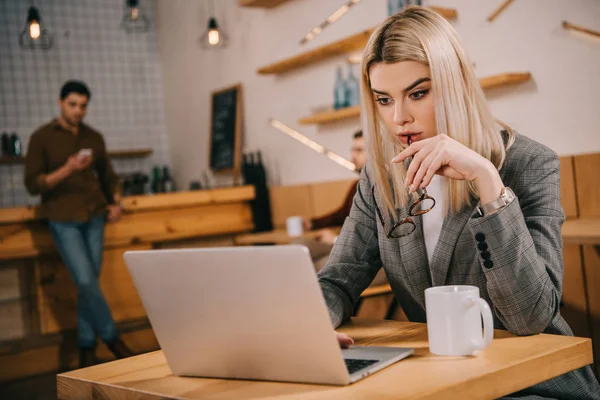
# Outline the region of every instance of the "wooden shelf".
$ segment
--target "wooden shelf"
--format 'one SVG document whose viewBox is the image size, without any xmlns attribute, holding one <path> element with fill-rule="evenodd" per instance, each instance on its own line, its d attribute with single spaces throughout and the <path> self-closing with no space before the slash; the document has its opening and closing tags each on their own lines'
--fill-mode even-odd
<svg viewBox="0 0 600 400">
<path fill-rule="evenodd" d="M 24 157 L 16 157 L 4 156 L 0 156 L 0 165 L 20 164 L 22 164 L 24 161 Z"/>
<path fill-rule="evenodd" d="M 277 74 L 293 70 L 331 57 L 345 54 L 350 52 L 362 50 L 365 46 L 375 28 L 371 28 L 348 37 L 308 51 L 263 67 L 258 69 L 258 74 Z M 430 8 L 447 18 L 455 18 L 458 12 L 454 9 L 437 7 Z"/>
<path fill-rule="evenodd" d="M 153 150 L 148 148 L 149 149 L 123 150 L 109 151 L 108 154 L 110 158 L 137 158 L 144 157 L 148 156 L 152 154 Z M 0 165 L 17 164 L 23 164 L 25 160 L 25 156 L 20 157 L 0 156 Z"/>
<path fill-rule="evenodd" d="M 152 154 L 153 150 L 149 148 L 145 149 L 123 150 L 108 151 L 109 158 L 133 158 L 146 157 Z"/>
<path fill-rule="evenodd" d="M 303 125 L 316 124 L 322 124 L 331 123 L 337 121 L 357 117 L 359 117 L 361 112 L 361 106 L 354 106 L 335 110 L 330 110 L 314 114 L 311 116 L 300 119 L 298 123 Z"/>
<path fill-rule="evenodd" d="M 483 90 L 488 89 L 518 84 L 531 80 L 531 73 L 527 72 L 521 72 L 519 73 L 507 73 L 501 74 L 485 77 L 480 79 L 480 84 Z"/>
<path fill-rule="evenodd" d="M 326 124 L 341 120 L 359 117 L 361 110 L 360 106 L 355 106 L 336 110 L 330 110 L 314 114 L 310 116 L 299 119 L 298 123 L 303 125 L 316 124 Z M 531 73 L 527 72 L 520 72 L 518 73 L 507 73 L 490 76 L 482 78 L 479 81 L 483 90 L 512 85 L 525 82 L 531 80 Z"/>
<path fill-rule="evenodd" d="M 276 74 L 285 72 L 335 56 L 363 49 L 374 29 L 369 29 L 340 40 L 314 49 L 306 52 L 261 68 L 257 72 L 260 74 Z"/>
<path fill-rule="evenodd" d="M 596 37 L 600 37 L 600 31 L 593 30 L 582 26 L 571 23 L 567 21 L 562 21 L 562 25 L 564 29 L 568 29 L 574 31 Z"/>
<path fill-rule="evenodd" d="M 251 7 L 272 8 L 276 7 L 289 0 L 239 0 L 239 5 L 243 7 Z"/>
</svg>

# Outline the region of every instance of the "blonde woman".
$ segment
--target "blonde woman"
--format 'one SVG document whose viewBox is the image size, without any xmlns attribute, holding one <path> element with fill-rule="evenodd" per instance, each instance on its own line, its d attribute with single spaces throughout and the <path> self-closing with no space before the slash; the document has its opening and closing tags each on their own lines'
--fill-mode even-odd
<svg viewBox="0 0 600 400">
<path fill-rule="evenodd" d="M 364 51 L 361 84 L 365 134 L 369 161 L 362 173 L 352 208 L 326 266 L 318 275 L 335 328 L 352 316 L 353 307 L 360 295 L 383 266 L 399 303 L 411 321 L 426 322 L 424 290 L 432 286 L 462 284 L 478 286 L 482 297 L 492 306 L 495 327 L 520 335 L 546 333 L 572 335 L 572 331 L 559 313 L 563 275 L 561 228 L 564 218 L 560 203 L 559 160 L 555 153 L 542 145 L 516 133 L 493 118 L 461 42 L 452 25 L 434 11 L 420 7 L 409 7 L 385 21 L 374 31 Z M 513 396 L 586 399 L 600 398 L 600 388 L 589 366 L 534 386 Z M 337 334 L 342 347 L 351 344 L 351 338 Z"/>
</svg>

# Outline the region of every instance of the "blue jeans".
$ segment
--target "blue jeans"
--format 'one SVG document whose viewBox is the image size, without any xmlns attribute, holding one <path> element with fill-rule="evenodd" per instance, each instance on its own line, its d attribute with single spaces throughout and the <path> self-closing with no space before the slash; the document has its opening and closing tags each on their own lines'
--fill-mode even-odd
<svg viewBox="0 0 600 400">
<path fill-rule="evenodd" d="M 95 347 L 97 336 L 109 343 L 117 339 L 119 335 L 107 303 L 100 289 L 99 280 L 102 262 L 104 236 L 105 216 L 100 216 L 85 222 L 64 222 L 50 221 L 49 225 L 56 246 L 78 290 L 77 312 L 78 318 L 78 346 L 84 348 Z"/>
</svg>

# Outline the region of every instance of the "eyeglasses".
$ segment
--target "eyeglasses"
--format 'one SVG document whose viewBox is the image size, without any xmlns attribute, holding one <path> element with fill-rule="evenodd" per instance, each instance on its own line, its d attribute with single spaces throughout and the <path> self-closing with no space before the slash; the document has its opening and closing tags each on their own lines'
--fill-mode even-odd
<svg viewBox="0 0 600 400">
<path fill-rule="evenodd" d="M 420 216 L 432 210 L 436 203 L 434 199 L 428 195 L 427 191 L 424 187 L 423 189 L 418 189 L 421 193 L 418 199 L 410 206 L 408 215 L 399 222 L 395 223 L 385 236 L 389 239 L 405 237 L 413 232 L 416 228 L 416 224 L 411 217 Z M 385 228 L 385 223 L 381 212 L 377 204 L 375 197 L 375 185 L 372 189 L 376 211 L 382 226 Z M 406 165 L 409 165 L 412 160 L 412 157 L 407 159 Z M 410 137 L 409 139 L 409 145 L 410 143 Z"/>
<path fill-rule="evenodd" d="M 413 232 L 416 228 L 416 224 L 411 217 L 414 217 L 422 215 L 430 211 L 435 205 L 435 199 L 428 195 L 427 191 L 423 187 L 420 197 L 413 203 L 409 209 L 409 212 L 407 216 L 399 222 L 395 223 L 392 227 L 386 234 L 387 239 L 405 237 Z M 378 217 L 385 230 L 385 223 L 381 212 L 375 199 L 375 188 L 373 185 L 373 197 L 375 202 L 375 206 Z"/>
</svg>

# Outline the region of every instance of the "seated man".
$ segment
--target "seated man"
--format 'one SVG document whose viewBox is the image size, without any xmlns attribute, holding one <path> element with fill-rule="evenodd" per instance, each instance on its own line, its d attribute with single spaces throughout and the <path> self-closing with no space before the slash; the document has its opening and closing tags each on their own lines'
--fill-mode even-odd
<svg viewBox="0 0 600 400">
<path fill-rule="evenodd" d="M 355 183 L 351 185 L 343 204 L 336 210 L 331 213 L 321 217 L 305 221 L 304 225 L 306 230 L 321 229 L 331 227 L 341 227 L 349 214 L 357 188 L 358 178 Z M 364 147 L 363 131 L 359 131 L 354 134 L 351 150 L 351 161 L 355 166 L 355 170 L 359 175 L 366 162 L 366 155 Z M 319 241 L 333 246 L 336 236 L 335 232 L 329 229 L 324 229 Z"/>
<path fill-rule="evenodd" d="M 336 227 L 341 227 L 349 214 L 357 188 L 358 178 L 356 183 L 352 184 L 342 205 L 336 210 L 324 216 L 303 221 L 305 230 L 322 230 L 320 235 L 316 240 L 304 238 L 299 238 L 293 242 L 307 246 L 310 251 L 317 272 L 325 265 L 337 236 L 337 232 L 329 228 Z M 366 156 L 364 140 L 362 131 L 359 131 L 354 134 L 351 150 L 351 160 L 355 166 L 355 170 L 359 175 L 367 160 Z M 379 285 L 387 281 L 382 268 L 371 285 Z"/>
</svg>

